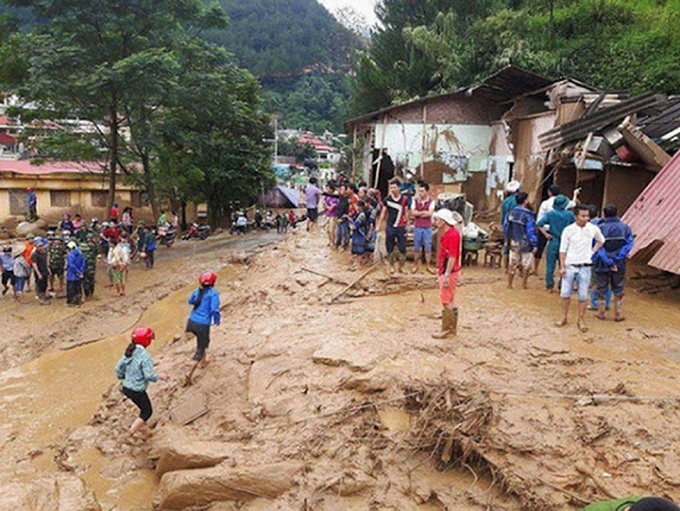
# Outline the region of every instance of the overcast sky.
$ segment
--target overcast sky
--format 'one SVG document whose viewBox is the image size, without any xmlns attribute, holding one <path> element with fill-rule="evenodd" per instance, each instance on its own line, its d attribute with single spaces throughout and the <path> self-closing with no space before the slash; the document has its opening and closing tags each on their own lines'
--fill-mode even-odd
<svg viewBox="0 0 680 511">
<path fill-rule="evenodd" d="M 347 6 L 353 7 L 356 11 L 365 16 L 371 26 L 377 21 L 373 10 L 377 0 L 319 0 L 319 2 L 328 8 L 332 12 L 339 8 Z"/>
</svg>

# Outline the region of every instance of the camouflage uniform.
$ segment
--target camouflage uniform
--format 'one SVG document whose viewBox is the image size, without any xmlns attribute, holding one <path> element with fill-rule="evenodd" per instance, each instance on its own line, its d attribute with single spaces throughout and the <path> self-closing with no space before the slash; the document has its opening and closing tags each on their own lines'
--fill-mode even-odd
<svg viewBox="0 0 680 511">
<path fill-rule="evenodd" d="M 61 239 L 55 239 L 50 242 L 48 249 L 49 267 L 50 275 L 62 281 L 64 277 L 66 252 L 64 244 Z"/>
<path fill-rule="evenodd" d="M 88 238 L 86 242 L 80 244 L 80 249 L 86 262 L 86 268 L 83 279 L 83 291 L 86 298 L 93 296 L 95 288 L 95 284 L 96 264 L 98 252 L 98 246 L 92 234 L 88 234 Z"/>
</svg>

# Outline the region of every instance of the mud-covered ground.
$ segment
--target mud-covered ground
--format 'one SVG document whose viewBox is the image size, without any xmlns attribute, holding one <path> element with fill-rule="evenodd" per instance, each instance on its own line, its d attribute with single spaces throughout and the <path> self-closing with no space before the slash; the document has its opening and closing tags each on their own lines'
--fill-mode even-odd
<svg viewBox="0 0 680 511">
<path fill-rule="evenodd" d="M 439 326 L 431 316 L 439 307 L 433 276 L 426 274 L 389 277 L 380 266 L 350 291 L 329 303 L 346 286 L 305 270 L 313 270 L 349 284 L 363 273 L 347 270 L 348 256 L 326 248 L 324 237 L 297 230 L 281 243 L 245 258 L 243 253 L 275 238 L 248 235 L 236 244 L 225 239 L 175 247 L 152 273 L 134 270 L 128 298 L 103 298 L 76 311 L 55 307 L 2 305 L 8 334 L 2 349 L 2 479 L 12 479 L 10 495 L 0 502 L 17 508 L 43 494 L 66 506 L 96 509 L 93 491 L 102 509 L 159 509 L 270 510 L 571 510 L 597 499 L 634 494 L 655 494 L 680 499 L 680 446 L 677 368 L 680 355 L 680 321 L 677 296 L 628 293 L 626 322 L 589 320 L 590 332 L 580 335 L 574 324 L 562 329 L 552 326 L 559 315 L 559 299 L 542 291 L 543 280 L 532 278 L 529 291 L 507 290 L 501 269 L 466 268 L 458 296 L 461 313 L 458 338 L 438 341 L 429 337 Z M 149 388 L 155 408 L 151 437 L 130 439 L 125 432 L 136 411 L 118 392 L 112 368 L 126 344 L 131 326 L 145 323 L 157 330 L 159 341 L 151 347 L 159 369 L 171 378 Z M 223 325 L 212 330 L 211 362 L 190 387 L 182 386 L 194 343 L 172 338 L 181 333 L 189 310 L 185 303 L 200 270 L 223 265 L 217 285 L 223 300 Z M 205 413 L 186 426 L 177 423 L 186 407 Z"/>
</svg>

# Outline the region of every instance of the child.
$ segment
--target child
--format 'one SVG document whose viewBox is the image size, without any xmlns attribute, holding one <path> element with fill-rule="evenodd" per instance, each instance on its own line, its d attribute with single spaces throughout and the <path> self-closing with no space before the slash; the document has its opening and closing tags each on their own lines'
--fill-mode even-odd
<svg viewBox="0 0 680 511">
<path fill-rule="evenodd" d="M 0 262 L 2 265 L 2 282 L 3 288 L 2 295 L 5 296 L 9 289 L 10 285 L 14 288 L 14 260 L 12 256 L 12 249 L 9 245 L 5 245 L 0 256 Z"/>
<path fill-rule="evenodd" d="M 154 265 L 154 255 L 156 248 L 156 238 L 153 232 L 149 226 L 144 226 L 144 238 L 143 251 L 145 254 L 145 260 L 146 268 L 150 270 Z"/>
<path fill-rule="evenodd" d="M 146 391 L 149 383 L 168 379 L 163 375 L 159 375 L 154 372 L 153 359 L 146 349 L 155 338 L 153 330 L 147 327 L 139 327 L 132 332 L 131 341 L 115 368 L 116 375 L 119 380 L 123 380 L 122 387 L 123 394 L 131 400 L 140 410 L 139 416 L 132 424 L 129 431 L 132 436 L 139 430 L 146 427 L 147 422 L 152 414 L 152 406 L 148 395 Z"/>
<path fill-rule="evenodd" d="M 211 324 L 219 325 L 221 321 L 220 310 L 220 297 L 218 292 L 213 288 L 217 278 L 216 273 L 208 272 L 204 272 L 199 278 L 200 287 L 193 292 L 190 297 L 188 303 L 194 307 L 189 317 L 186 328 L 186 333 L 195 335 L 197 343 L 197 348 L 193 358 L 195 362 L 187 376 L 186 375 L 185 385 L 191 385 L 193 374 L 199 364 L 204 368 L 208 363 L 206 355 L 206 351 L 210 342 L 210 330 Z"/>
<path fill-rule="evenodd" d="M 107 261 L 111 269 L 112 280 L 118 294 L 118 296 L 125 296 L 125 281 L 127 269 L 130 260 L 129 257 L 129 251 L 126 242 L 127 233 L 123 233 L 126 238 L 121 238 L 121 242 L 117 243 L 109 253 L 109 257 Z"/>
</svg>

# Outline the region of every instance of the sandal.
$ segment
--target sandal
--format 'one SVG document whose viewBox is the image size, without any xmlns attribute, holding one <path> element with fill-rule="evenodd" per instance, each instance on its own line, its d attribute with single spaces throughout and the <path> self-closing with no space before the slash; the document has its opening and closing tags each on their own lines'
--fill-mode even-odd
<svg viewBox="0 0 680 511">
<path fill-rule="evenodd" d="M 555 326 L 558 327 L 562 327 L 568 324 L 566 319 L 563 319 L 555 323 Z"/>
<path fill-rule="evenodd" d="M 579 319 L 577 323 L 578 330 L 582 333 L 584 333 L 588 332 L 588 327 Z"/>
</svg>

